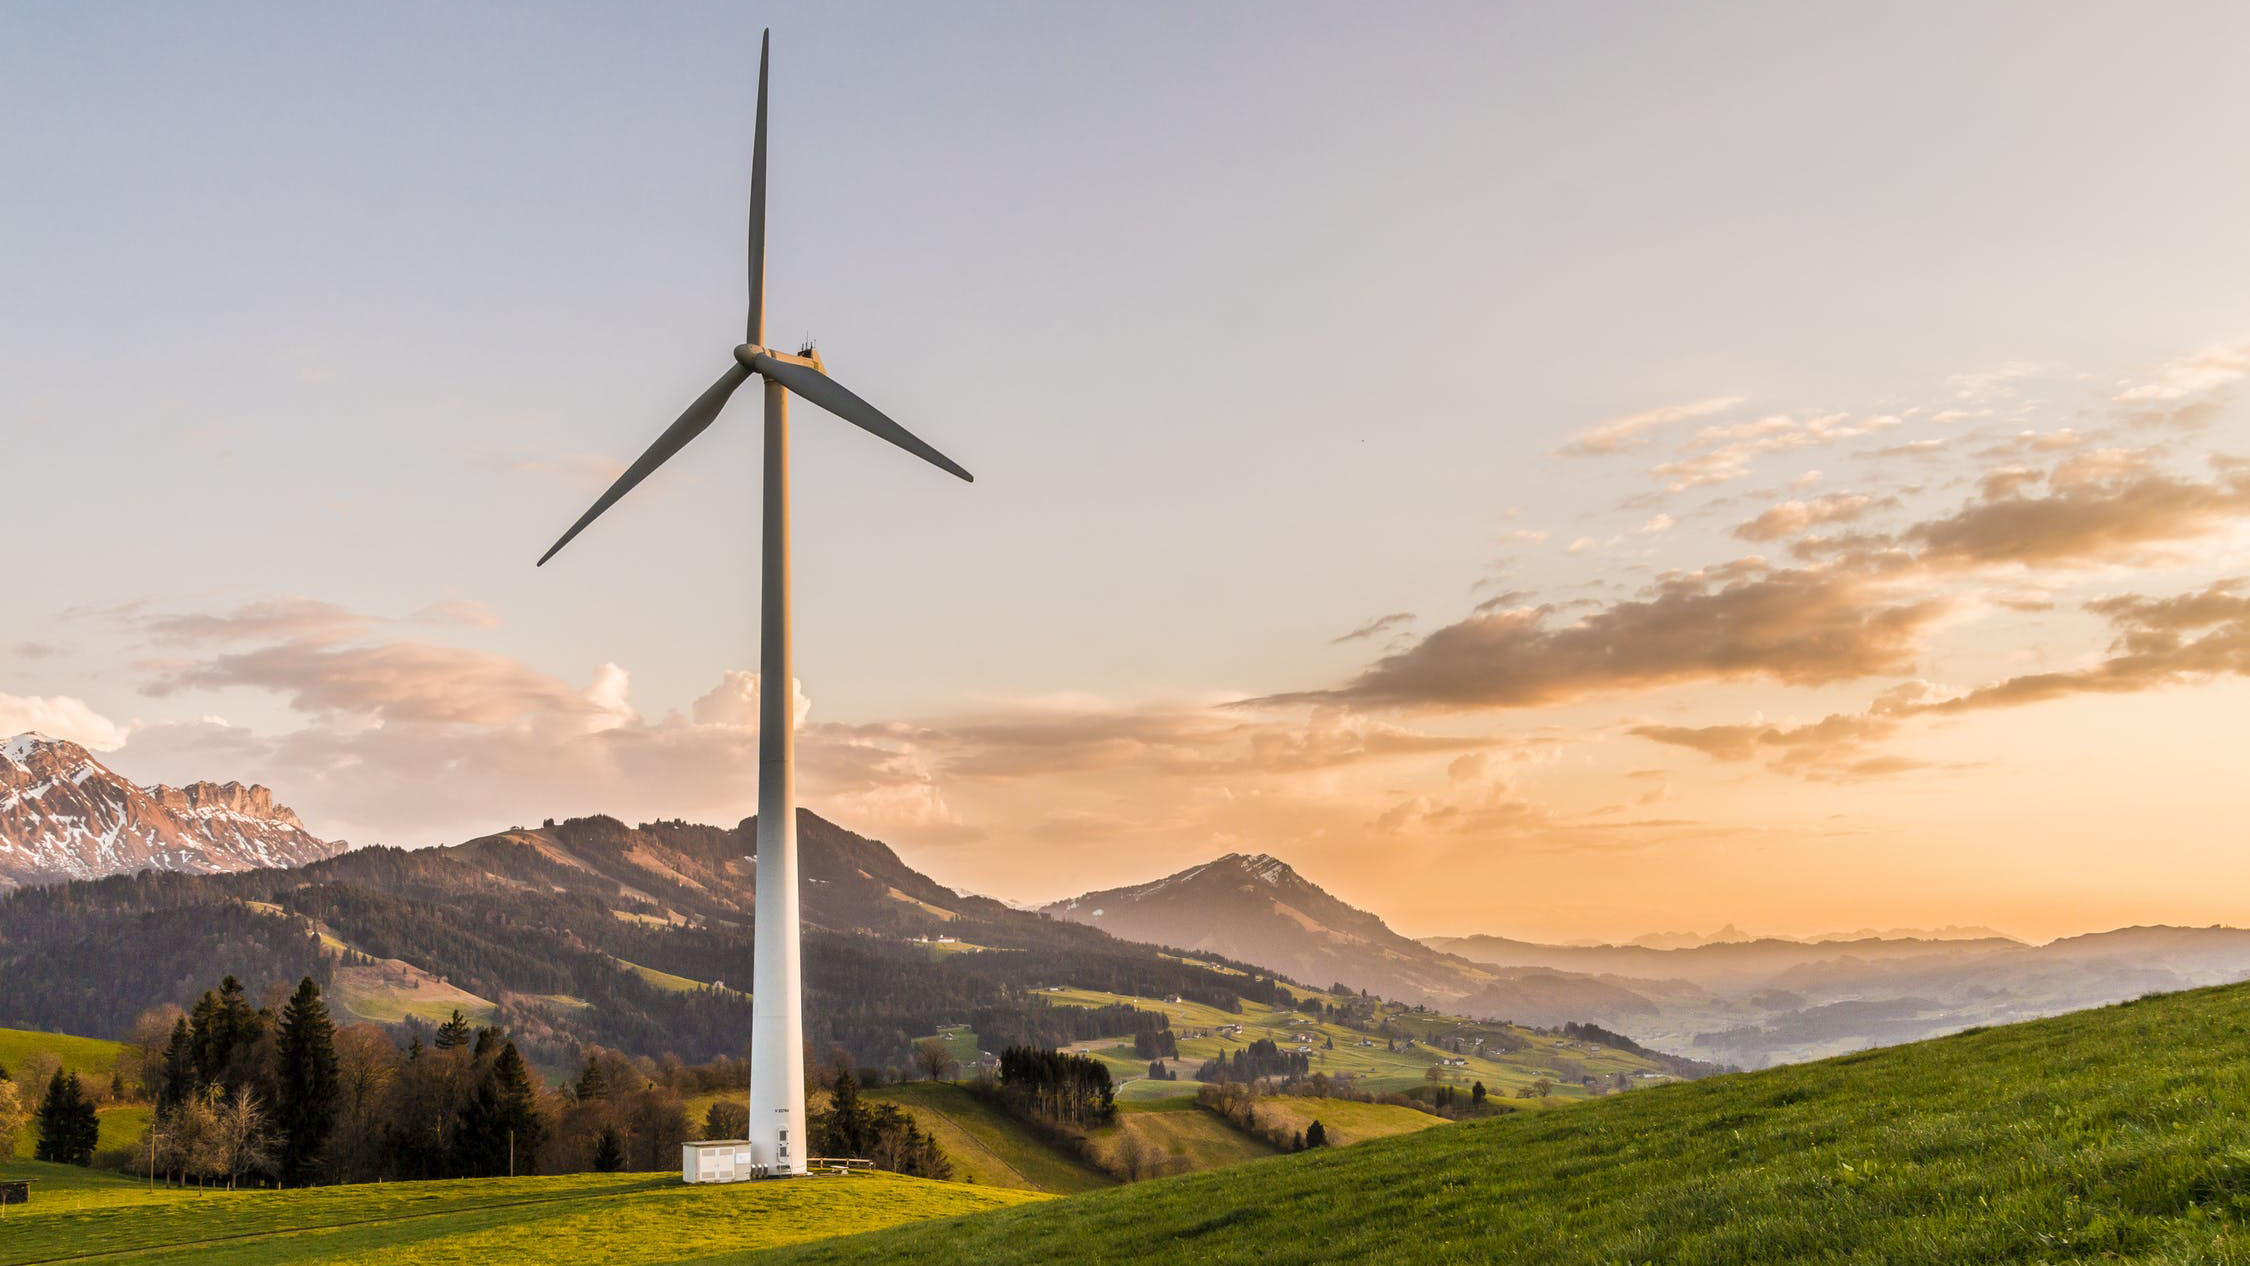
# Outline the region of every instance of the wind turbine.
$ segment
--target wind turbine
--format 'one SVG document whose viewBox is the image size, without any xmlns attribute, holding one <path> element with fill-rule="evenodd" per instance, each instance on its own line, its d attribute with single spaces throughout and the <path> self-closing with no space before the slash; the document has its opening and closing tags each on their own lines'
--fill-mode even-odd
<svg viewBox="0 0 2250 1266">
<path fill-rule="evenodd" d="M 794 356 L 763 346 L 769 29 L 761 42 L 748 234 L 748 311 L 745 341 L 732 350 L 734 364 L 690 406 L 538 561 L 542 566 L 589 524 L 713 423 L 733 393 L 754 375 L 763 379 L 764 431 L 761 653 L 752 1044 L 748 1136 L 754 1164 L 770 1174 L 803 1174 L 806 1156 L 803 1081 L 799 891 L 795 810 L 789 566 L 788 401 L 792 393 L 966 481 L 974 478 L 967 471 L 829 376 L 811 347 Z"/>
</svg>

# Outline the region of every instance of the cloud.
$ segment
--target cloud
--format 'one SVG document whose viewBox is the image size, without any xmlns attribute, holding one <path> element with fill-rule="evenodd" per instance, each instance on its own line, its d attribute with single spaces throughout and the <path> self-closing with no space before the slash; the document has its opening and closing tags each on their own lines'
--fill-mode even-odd
<svg viewBox="0 0 2250 1266">
<path fill-rule="evenodd" d="M 1630 731 L 1635 736 L 1696 750 L 1721 761 L 1743 761 L 1774 754 L 1773 769 L 1818 778 L 1868 777 L 1928 767 L 1905 757 L 1866 755 L 1866 745 L 1891 737 L 1908 719 L 2025 706 L 2077 695 L 2135 693 L 2217 678 L 2250 676 L 2250 577 L 2240 576 L 2166 599 L 2126 594 L 2087 602 L 2084 608 L 2111 623 L 2113 638 L 2106 654 L 2087 668 L 2018 675 L 1948 696 L 1919 681 L 1886 691 L 1864 714 L 1835 714 L 1811 725 L 1638 726 Z"/>
<path fill-rule="evenodd" d="M 129 734 L 125 728 L 103 716 L 83 700 L 68 696 L 21 696 L 0 692 L 0 739 L 28 731 L 35 731 L 53 738 L 68 740 L 93 751 L 109 752 L 123 746 Z"/>
<path fill-rule="evenodd" d="M 720 683 L 693 703 L 691 713 L 696 724 L 723 725 L 755 728 L 760 722 L 760 673 L 743 670 L 728 671 Z M 792 678 L 793 724 L 802 728 L 810 712 L 810 704 L 800 680 Z"/>
<path fill-rule="evenodd" d="M 1755 518 L 1736 527 L 1733 535 L 1751 541 L 1770 541 L 1797 534 L 1815 525 L 1855 521 L 1877 504 L 1873 497 L 1861 494 L 1836 494 L 1804 500 L 1791 500 L 1769 508 Z"/>
<path fill-rule="evenodd" d="M 1440 794 L 1411 796 L 1376 816 L 1369 825 L 1377 834 L 1394 835 L 1440 832 L 1479 835 L 1534 831 L 1552 824 L 1553 814 L 1545 807 L 1522 794 L 1502 756 L 1492 752 L 1474 752 L 1455 758 L 1447 767 L 1447 788 Z"/>
<path fill-rule="evenodd" d="M 1844 412 L 1803 417 L 1774 415 L 1742 422 L 1701 428 L 1680 450 L 1681 456 L 1650 469 L 1673 493 L 1746 476 L 1756 458 L 1864 436 L 1898 425 L 1901 419 L 1886 414 L 1855 419 Z"/>
<path fill-rule="evenodd" d="M 1394 612 L 1370 620 L 1349 632 L 1331 640 L 1331 644 L 1342 644 L 1357 640 L 1372 639 L 1413 621 L 1415 617 L 1412 612 Z"/>
<path fill-rule="evenodd" d="M 1934 688 L 1919 681 L 1903 683 L 1881 694 L 1865 713 L 1836 713 L 1812 723 L 1686 726 L 1640 725 L 1628 731 L 1636 737 L 1691 749 L 1722 762 L 1743 762 L 1770 756 L 1769 766 L 1777 771 L 1824 781 L 1849 781 L 1929 768 L 1929 763 L 1893 755 L 1870 754 L 1869 745 L 1893 737 L 1905 718 L 1919 710 Z"/>
<path fill-rule="evenodd" d="M 1385 656 L 1340 689 L 1278 696 L 1278 700 L 1341 702 L 1355 706 L 1445 709 L 1536 706 L 1599 694 L 1705 681 L 1757 679 L 1807 685 L 1908 671 L 1914 664 L 1923 631 L 1951 608 L 1948 599 L 1893 600 L 1874 578 L 1842 569 L 1772 570 L 1756 559 L 1724 568 L 1664 578 L 1648 596 L 1607 605 L 1572 623 L 1557 624 L 1549 607 L 1480 612 L 1436 631 L 1402 652 Z"/>
<path fill-rule="evenodd" d="M 1950 516 L 1917 524 L 1904 533 L 1898 543 L 1919 547 L 1926 564 L 2053 566 L 2127 560 L 2141 555 L 2150 545 L 2194 539 L 2250 511 L 2250 472 L 2237 471 L 2204 483 L 2151 472 L 2131 475 L 2090 471 L 2041 497 L 2023 497 L 2012 483 L 1987 488 L 1987 495 Z"/>
<path fill-rule="evenodd" d="M 1561 456 L 1607 456 L 1642 448 L 1653 439 L 1653 433 L 1674 424 L 1721 413 L 1742 403 L 1743 397 L 1727 396 L 1662 407 L 1611 419 L 1588 428 L 1575 435 L 1555 451 Z"/>
<path fill-rule="evenodd" d="M 1378 720 L 1344 707 L 1314 707 L 1302 721 L 1248 718 L 1239 711 L 1153 709 L 1104 712 L 1030 713 L 954 721 L 917 730 L 916 739 L 934 752 L 945 774 L 990 779 L 1037 777 L 1127 769 L 1168 775 L 1277 774 L 1330 770 L 1367 761 L 1411 755 L 1456 753 L 1494 746 L 1503 740 L 1430 734 Z"/>
<path fill-rule="evenodd" d="M 2026 378 L 2048 372 L 2057 367 L 2050 363 L 2027 361 L 2013 361 L 1985 370 L 1954 374 L 1946 381 L 1955 390 L 1955 399 L 1971 402 L 1982 402 L 2011 397 L 2016 394 L 2016 384 Z"/>
<path fill-rule="evenodd" d="M 49 644 L 32 641 L 23 641 L 15 644 L 11 649 L 14 655 L 21 659 L 34 660 L 53 658 L 63 654 L 62 648 Z"/>
<path fill-rule="evenodd" d="M 2116 401 L 2129 404 L 2178 401 L 2192 397 L 2207 396 L 2237 386 L 2250 371 L 2250 339 L 2238 342 L 2210 345 L 2194 353 L 2165 362 L 2151 379 L 2122 388 L 2114 397 Z"/>
<path fill-rule="evenodd" d="M 2076 694 L 2099 693 L 2132 693 L 2222 676 L 2250 676 L 2250 595 L 2242 592 L 2250 578 L 2232 578 L 2190 593 L 2167 598 L 2125 595 L 2087 602 L 2086 609 L 2110 622 L 2114 637 L 2107 655 L 2096 664 L 2082 669 L 2015 676 L 1922 707 L 1919 711 L 1946 714 L 2023 705 Z"/>
<path fill-rule="evenodd" d="M 294 710 L 311 714 L 349 714 L 384 723 L 432 723 L 494 726 L 530 721 L 567 720 L 571 725 L 598 728 L 617 713 L 615 678 L 582 692 L 502 655 L 407 640 L 370 645 L 330 645 L 308 641 L 290 641 L 239 652 L 230 652 L 166 669 L 142 687 L 144 695 L 167 697 L 190 691 L 248 687 L 284 694 Z"/>
<path fill-rule="evenodd" d="M 181 644 L 213 644 L 285 638 L 331 641 L 360 634 L 384 623 L 379 618 L 359 614 L 332 603 L 308 598 L 284 598 L 247 603 L 224 614 L 195 613 L 130 616 L 139 626 L 160 641 Z"/>
</svg>

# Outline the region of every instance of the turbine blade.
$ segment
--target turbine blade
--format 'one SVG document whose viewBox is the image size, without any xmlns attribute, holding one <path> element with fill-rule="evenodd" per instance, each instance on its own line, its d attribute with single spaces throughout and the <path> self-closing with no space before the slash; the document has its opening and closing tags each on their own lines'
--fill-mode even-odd
<svg viewBox="0 0 2250 1266">
<path fill-rule="evenodd" d="M 964 480 L 973 481 L 973 475 L 870 404 L 818 369 L 760 354 L 752 362 L 757 371 L 810 403 L 887 441 Z"/>
<path fill-rule="evenodd" d="M 755 121 L 753 164 L 748 233 L 748 311 L 745 342 L 753 347 L 763 344 L 765 261 L 767 128 L 767 80 L 770 33 L 769 28 L 762 37 Z"/>
<path fill-rule="evenodd" d="M 594 504 L 537 562 L 542 566 L 607 509 L 711 425 L 735 390 L 750 377 L 750 370 L 738 363 L 701 395 L 602 495 Z"/>
</svg>

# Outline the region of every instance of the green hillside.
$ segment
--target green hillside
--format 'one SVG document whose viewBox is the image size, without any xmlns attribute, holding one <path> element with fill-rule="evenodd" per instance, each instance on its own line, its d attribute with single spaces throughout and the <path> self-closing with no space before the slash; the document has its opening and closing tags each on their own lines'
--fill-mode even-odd
<svg viewBox="0 0 2250 1266">
<path fill-rule="evenodd" d="M 63 1167 L 20 1162 L 0 1169 L 0 1176 L 35 1178 L 31 1204 L 10 1208 L 0 1228 L 0 1266 L 79 1261 L 138 1266 L 185 1262 L 198 1266 L 287 1266 L 293 1262 L 361 1266 L 408 1260 L 433 1266 L 493 1262 L 638 1266 L 710 1261 L 716 1255 L 1040 1200 L 1035 1194 L 877 1174 L 776 1183 L 687 1186 L 673 1174 L 587 1174 L 542 1178 L 465 1180 L 249 1192 L 158 1191 L 153 1198 L 138 1184 Z"/>
<path fill-rule="evenodd" d="M 63 1069 L 80 1074 L 98 1096 L 106 1092 L 109 1079 L 126 1047 L 115 1041 L 29 1030 L 0 1029 L 0 1066 L 21 1082 L 26 1078 L 27 1062 L 42 1053 L 54 1055 Z M 123 1150 L 133 1145 L 144 1132 L 149 1114 L 146 1105 L 129 1103 L 107 1104 L 101 1105 L 98 1150 L 105 1152 Z M 28 1122 L 17 1136 L 14 1157 L 29 1158 L 36 1147 L 35 1129 Z M 35 1104 L 44 1087 L 24 1085 L 18 1088 Z M 128 1079 L 138 1075 L 128 1071 Z"/>
<path fill-rule="evenodd" d="M 64 1069 L 77 1072 L 89 1080 L 97 1078 L 107 1081 L 125 1047 L 117 1041 L 29 1030 L 0 1028 L 0 1066 L 19 1076 L 25 1060 L 41 1052 L 54 1054 Z"/>
<path fill-rule="evenodd" d="M 898 1104 L 934 1136 L 963 1181 L 993 1186 L 1065 1194 L 1087 1191 L 1111 1185 L 1114 1179 L 1084 1165 L 1039 1138 L 1030 1128 L 955 1084 L 925 1082 L 870 1089 L 866 1097 Z"/>
<path fill-rule="evenodd" d="M 1246 1004 L 1239 1013 L 1201 1004 L 1076 989 L 1040 990 L 1050 1001 L 1084 1007 L 1121 1003 L 1166 1015 L 1178 1040 L 1180 1060 L 1174 1067 L 1184 1079 L 1192 1076 L 1195 1065 L 1265 1038 L 1287 1049 L 1309 1044 L 1311 1071 L 1351 1077 L 1362 1090 L 1403 1092 L 1423 1085 L 1431 1061 L 1450 1054 L 1429 1045 L 1442 1040 L 1502 1033 L 1521 1048 L 1494 1052 L 1465 1051 L 1462 1066 L 1442 1069 L 1445 1081 L 1463 1088 L 1482 1080 L 1492 1094 L 1507 1099 L 1545 1078 L 1553 1100 L 1591 1096 L 1579 1078 L 1660 1077 L 1659 1066 L 1643 1056 L 1504 1024 L 1486 1023 L 1384 1003 L 1378 1013 L 1395 1031 L 1418 1042 L 1414 1050 L 1386 1050 L 1385 1040 L 1339 1023 L 1310 1020 L 1289 1009 Z M 1103 1060 L 1122 1084 L 1146 1076 L 1147 1061 L 1134 1056 L 1130 1043 L 1084 1042 L 1074 1047 Z M 1193 1082 L 1148 1085 L 1147 1093 L 1160 1097 L 1194 1094 Z M 1349 1001 L 1339 994 L 1307 994 L 1331 1003 Z M 1131 1101 L 1140 1086 L 1127 1085 L 1119 1097 Z"/>
<path fill-rule="evenodd" d="M 1073 1197 L 1030 1208 L 902 1228 L 768 1255 L 758 1261 L 1034 1263 L 1069 1258 L 1110 1263 L 1390 1262 L 1977 1263 L 2082 1261 L 2245 1262 L 2250 1250 L 2250 984 L 2176 995 L 1776 1070 L 1652 1088 L 1548 1112 L 1524 1113 Z"/>
</svg>

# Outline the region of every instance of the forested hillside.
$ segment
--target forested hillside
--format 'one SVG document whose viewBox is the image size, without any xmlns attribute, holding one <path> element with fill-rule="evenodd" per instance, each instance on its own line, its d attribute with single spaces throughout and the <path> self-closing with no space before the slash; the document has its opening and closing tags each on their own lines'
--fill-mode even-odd
<svg viewBox="0 0 2250 1266">
<path fill-rule="evenodd" d="M 536 1060 L 565 1063 L 585 1044 L 699 1060 L 738 1053 L 748 1026 L 754 880 L 752 821 L 731 830 L 666 821 L 635 828 L 598 816 L 503 833 L 453 847 L 414 852 L 366 848 L 299 869 L 198 876 L 151 873 L 25 890 L 0 899 L 0 1025 L 122 1037 L 145 1009 L 190 1001 L 218 974 L 233 974 L 255 987 L 314 977 L 343 1018 L 403 1022 L 441 1018 L 454 1007 L 508 1030 Z M 968 1024 L 992 1051 L 1011 1044 L 1054 1045 L 1111 1034 L 1076 1010 L 1050 1006 L 1031 991 L 1057 983 L 1146 998 L 1177 995 L 1225 1008 L 1280 998 L 1281 987 L 1255 971 L 1183 961 L 1090 929 L 955 893 L 909 868 L 886 847 L 801 811 L 807 1040 L 817 1047 L 841 1046 L 864 1064 L 904 1065 L 912 1039 L 946 1024 Z"/>
</svg>

